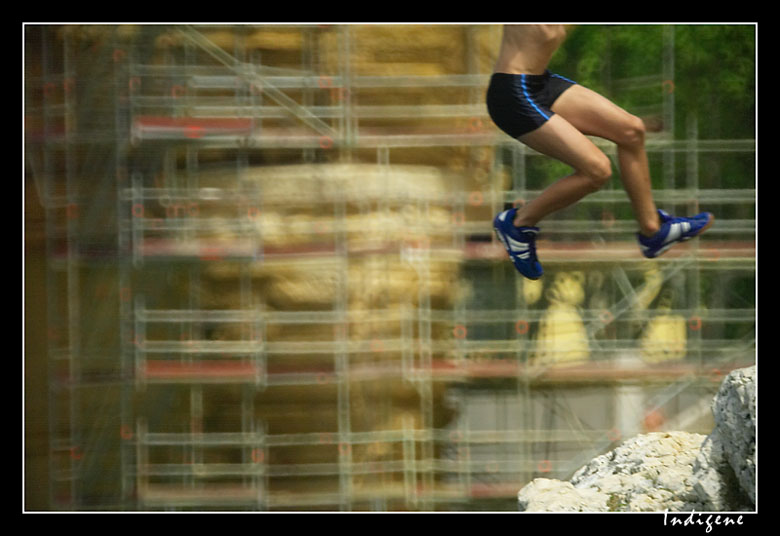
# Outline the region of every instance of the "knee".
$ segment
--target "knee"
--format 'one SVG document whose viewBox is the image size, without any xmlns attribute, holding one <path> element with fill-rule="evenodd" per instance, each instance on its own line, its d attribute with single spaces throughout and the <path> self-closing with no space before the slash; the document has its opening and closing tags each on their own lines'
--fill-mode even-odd
<svg viewBox="0 0 780 536">
<path fill-rule="evenodd" d="M 616 142 L 619 146 L 634 147 L 643 146 L 645 142 L 646 126 L 644 122 L 641 118 L 632 115 L 628 115 L 621 126 L 621 133 Z"/>
<path fill-rule="evenodd" d="M 593 191 L 597 191 L 606 185 L 612 176 L 612 167 L 611 162 L 607 156 L 601 153 L 600 157 L 594 159 L 589 165 L 587 170 L 583 170 L 589 181 Z"/>
</svg>

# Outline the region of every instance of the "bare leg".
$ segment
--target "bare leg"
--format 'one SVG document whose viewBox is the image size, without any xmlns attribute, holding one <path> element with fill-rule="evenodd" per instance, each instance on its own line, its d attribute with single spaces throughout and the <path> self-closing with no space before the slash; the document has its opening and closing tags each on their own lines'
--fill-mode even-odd
<svg viewBox="0 0 780 536">
<path fill-rule="evenodd" d="M 514 222 L 518 226 L 533 226 L 547 215 L 566 207 L 602 187 L 611 176 L 611 164 L 608 158 L 584 135 L 561 115 L 554 115 L 546 123 L 539 128 L 519 138 L 522 143 L 539 152 L 561 161 L 573 167 L 575 171 L 570 175 L 560 179 L 544 190 L 540 196 L 518 209 Z"/>
<path fill-rule="evenodd" d="M 617 143 L 618 160 L 622 182 L 630 200 L 642 234 L 650 236 L 659 230 L 660 223 L 652 194 L 647 154 L 645 148 L 645 130 L 643 122 L 637 117 L 630 114 L 604 97 L 582 86 L 576 85 L 563 92 L 551 108 L 584 134 L 597 136 Z"/>
</svg>

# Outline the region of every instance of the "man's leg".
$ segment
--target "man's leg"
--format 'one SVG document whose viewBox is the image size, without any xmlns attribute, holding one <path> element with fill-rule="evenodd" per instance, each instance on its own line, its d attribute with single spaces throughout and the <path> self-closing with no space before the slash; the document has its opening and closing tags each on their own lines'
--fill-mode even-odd
<svg viewBox="0 0 780 536">
<path fill-rule="evenodd" d="M 591 141 L 561 115 L 553 115 L 547 122 L 537 129 L 519 138 L 520 141 L 534 150 L 558 160 L 574 168 L 574 173 L 560 179 L 544 190 L 539 196 L 517 210 L 514 222 L 516 226 L 532 227 L 546 216 L 570 205 L 587 195 L 600 189 L 611 177 L 611 163 L 606 155 Z"/>
<path fill-rule="evenodd" d="M 605 184 L 611 175 L 611 163 L 607 157 L 595 144 L 559 115 L 552 115 L 542 126 L 518 138 L 522 142 L 535 150 L 572 166 L 575 170 L 571 175 L 561 178 L 547 188 L 536 198 L 518 209 L 508 209 L 498 214 L 494 220 L 493 225 L 499 240 L 503 244 L 516 268 L 524 276 L 533 280 L 543 277 L 543 269 L 537 257 L 535 245 L 538 229 L 535 224 L 551 213 L 571 205 L 586 195 L 595 191 Z"/>
<path fill-rule="evenodd" d="M 645 148 L 645 129 L 642 120 L 630 114 L 599 94 L 580 85 L 575 85 L 566 90 L 554 103 L 552 110 L 564 118 L 583 134 L 597 136 L 617 143 L 618 159 L 622 182 L 632 204 L 641 235 L 651 236 L 659 230 L 660 222 L 652 194 L 647 154 Z"/>
<path fill-rule="evenodd" d="M 548 187 L 536 198 L 519 208 L 504 210 L 494 218 L 493 225 L 499 240 L 504 246 L 517 270 L 524 276 L 533 280 L 543 277 L 543 269 L 536 254 L 537 223 L 546 216 L 570 205 L 602 187 L 611 176 L 611 163 L 607 156 L 590 140 L 560 115 L 554 113 L 543 125 L 517 139 L 534 150 L 574 167 L 573 173 L 558 180 Z"/>
</svg>

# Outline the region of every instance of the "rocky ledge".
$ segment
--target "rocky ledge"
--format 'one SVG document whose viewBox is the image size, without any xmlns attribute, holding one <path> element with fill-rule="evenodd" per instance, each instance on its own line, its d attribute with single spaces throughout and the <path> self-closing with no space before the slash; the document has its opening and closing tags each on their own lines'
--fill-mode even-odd
<svg viewBox="0 0 780 536">
<path fill-rule="evenodd" d="M 569 481 L 538 478 L 523 487 L 518 494 L 519 510 L 531 512 L 623 512 L 754 511 L 756 498 L 756 366 L 733 371 L 723 381 L 712 403 L 715 427 L 709 436 L 684 432 L 659 432 L 640 435 L 628 440 L 615 449 L 594 459 L 576 472 Z"/>
</svg>

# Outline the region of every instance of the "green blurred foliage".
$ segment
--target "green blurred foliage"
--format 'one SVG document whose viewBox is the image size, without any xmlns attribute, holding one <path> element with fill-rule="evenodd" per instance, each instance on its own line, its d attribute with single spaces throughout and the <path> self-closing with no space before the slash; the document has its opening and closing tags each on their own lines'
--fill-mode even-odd
<svg viewBox="0 0 780 536">
<path fill-rule="evenodd" d="M 703 25 L 582 25 L 574 28 L 551 62 L 551 69 L 607 96 L 631 112 L 633 107 L 647 106 L 653 98 L 659 103 L 665 87 L 660 83 L 643 91 L 629 91 L 619 84 L 620 80 L 663 73 L 665 30 L 671 28 L 674 41 L 674 58 L 675 137 L 685 137 L 686 121 L 691 113 L 699 119 L 699 139 L 722 139 L 753 138 L 755 130 L 755 53 L 756 29 L 754 25 Z"/>
<path fill-rule="evenodd" d="M 751 26 L 682 26 L 675 29 L 675 53 L 676 101 L 685 110 L 696 114 L 699 120 L 700 138 L 752 138 L 755 134 L 755 28 Z"/>
<path fill-rule="evenodd" d="M 751 24 L 731 25 L 702 24 L 698 25 L 582 25 L 574 27 L 551 61 L 550 69 L 570 78 L 606 96 L 628 111 L 648 120 L 662 124 L 664 97 L 673 96 L 674 115 L 673 136 L 679 140 L 689 139 L 688 126 L 694 118 L 698 124 L 698 140 L 754 139 L 756 126 L 756 26 Z M 755 184 L 755 155 L 747 153 L 723 153 L 712 152 L 699 154 L 699 184 L 706 188 L 753 188 Z M 655 187 L 661 187 L 660 159 L 651 155 L 651 172 Z M 685 176 L 686 159 L 681 156 L 676 159 L 675 175 L 681 186 Z M 664 73 L 665 60 L 673 62 L 673 85 L 665 81 L 668 75 Z M 669 49 L 673 51 L 673 56 L 664 58 Z M 671 126 L 663 125 L 665 131 Z"/>
</svg>

